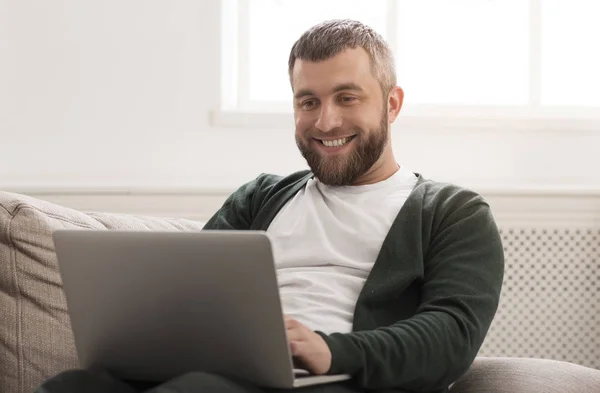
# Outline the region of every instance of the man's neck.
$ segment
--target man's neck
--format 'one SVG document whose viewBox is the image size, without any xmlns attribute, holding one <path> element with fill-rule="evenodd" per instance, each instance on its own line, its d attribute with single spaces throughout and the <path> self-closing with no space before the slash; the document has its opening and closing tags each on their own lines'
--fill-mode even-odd
<svg viewBox="0 0 600 393">
<path fill-rule="evenodd" d="M 391 159 L 380 163 L 376 163 L 371 169 L 357 179 L 352 185 L 355 186 L 360 186 L 364 185 L 373 184 L 386 180 L 392 176 L 399 170 L 400 166 L 395 159 Z"/>
</svg>

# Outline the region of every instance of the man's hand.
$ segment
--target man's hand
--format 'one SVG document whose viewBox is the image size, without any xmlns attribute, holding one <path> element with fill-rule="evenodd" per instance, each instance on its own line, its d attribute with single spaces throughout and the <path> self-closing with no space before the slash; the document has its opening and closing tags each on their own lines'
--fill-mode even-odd
<svg viewBox="0 0 600 393">
<path fill-rule="evenodd" d="M 329 347 L 320 335 L 314 332 L 299 322 L 285 315 L 285 321 L 290 349 L 297 367 L 308 370 L 316 375 L 322 375 L 328 372 L 331 366 L 332 356 Z"/>
</svg>

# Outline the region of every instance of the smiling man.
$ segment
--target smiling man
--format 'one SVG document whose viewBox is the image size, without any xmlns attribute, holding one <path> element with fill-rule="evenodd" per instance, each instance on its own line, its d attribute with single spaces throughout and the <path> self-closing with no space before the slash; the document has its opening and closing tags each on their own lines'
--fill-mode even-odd
<svg viewBox="0 0 600 393">
<path fill-rule="evenodd" d="M 315 374 L 351 374 L 352 380 L 298 389 L 304 393 L 393 392 L 443 392 L 470 367 L 483 342 L 498 306 L 504 270 L 503 246 L 489 207 L 480 195 L 457 186 L 428 180 L 397 162 L 392 150 L 390 126 L 401 112 L 404 91 L 397 85 L 391 49 L 375 31 L 357 21 L 333 20 L 311 27 L 293 46 L 289 60 L 289 74 L 293 94 L 296 142 L 310 169 L 285 176 L 264 174 L 237 189 L 207 223 L 205 229 L 233 230 L 265 229 L 271 238 L 291 351 L 297 365 Z M 200 371 L 188 374 L 151 388 L 148 392 L 231 393 L 264 392 L 256 386 Z M 135 392 L 131 385 L 81 370 L 63 373 L 42 386 L 38 392 Z"/>
<path fill-rule="evenodd" d="M 362 46 L 344 48 L 331 58 L 326 59 L 318 58 L 320 53 L 307 45 L 328 45 L 328 42 L 308 42 L 300 40 L 291 53 L 297 52 L 300 56 L 294 55 L 290 58 L 289 69 L 291 82 L 294 93 L 294 108 L 297 145 L 315 176 L 321 183 L 332 186 L 356 186 L 375 183 L 386 179 L 394 174 L 398 168 L 390 143 L 389 126 L 396 118 L 402 105 L 403 91 L 395 85 L 391 55 L 387 54 L 386 59 L 389 64 L 378 67 L 391 68 L 378 73 L 388 73 L 387 77 L 374 75 L 376 71 L 368 51 Z M 383 43 L 379 43 L 381 53 L 386 49 Z M 307 56 L 301 56 L 305 51 Z"/>
</svg>

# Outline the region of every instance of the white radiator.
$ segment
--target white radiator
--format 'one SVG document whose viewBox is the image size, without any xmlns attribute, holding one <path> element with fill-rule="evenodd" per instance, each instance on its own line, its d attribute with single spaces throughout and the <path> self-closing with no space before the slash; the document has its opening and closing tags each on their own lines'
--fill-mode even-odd
<svg viewBox="0 0 600 393">
<path fill-rule="evenodd" d="M 544 358 L 564 360 L 600 369 L 600 228 L 512 228 L 500 227 L 505 251 L 505 278 L 498 311 L 480 353 L 485 356 L 507 356 Z"/>
</svg>

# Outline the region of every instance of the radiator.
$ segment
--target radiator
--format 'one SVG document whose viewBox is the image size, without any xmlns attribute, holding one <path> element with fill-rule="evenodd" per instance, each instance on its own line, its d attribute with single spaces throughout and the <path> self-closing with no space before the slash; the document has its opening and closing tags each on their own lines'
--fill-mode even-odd
<svg viewBox="0 0 600 393">
<path fill-rule="evenodd" d="M 498 311 L 479 354 L 481 356 L 503 356 L 544 358 L 562 360 L 600 369 L 600 228 L 500 228 L 505 251 L 505 277 Z"/>
</svg>

